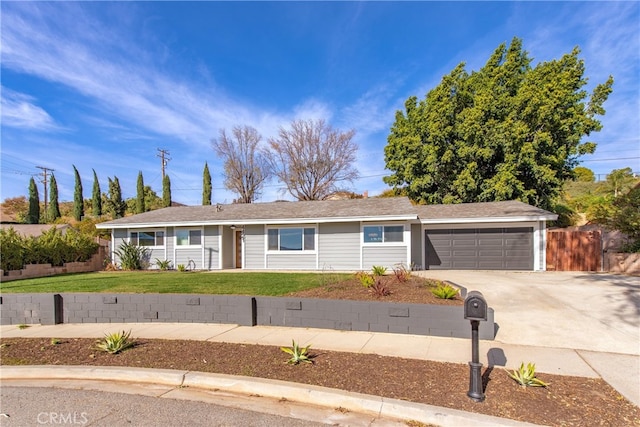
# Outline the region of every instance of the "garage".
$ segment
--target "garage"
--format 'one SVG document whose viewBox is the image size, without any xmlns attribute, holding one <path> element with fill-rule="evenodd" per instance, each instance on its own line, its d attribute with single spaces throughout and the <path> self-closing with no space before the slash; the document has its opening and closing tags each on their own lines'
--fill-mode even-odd
<svg viewBox="0 0 640 427">
<path fill-rule="evenodd" d="M 534 269 L 534 241 L 533 227 L 511 227 L 503 228 L 425 229 L 425 245 L 426 269 L 481 270 L 525 270 L 530 271 Z"/>
</svg>

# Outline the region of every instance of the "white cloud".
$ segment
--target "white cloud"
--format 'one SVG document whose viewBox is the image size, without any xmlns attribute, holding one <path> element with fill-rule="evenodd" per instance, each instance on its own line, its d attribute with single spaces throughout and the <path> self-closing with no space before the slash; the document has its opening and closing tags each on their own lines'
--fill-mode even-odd
<svg viewBox="0 0 640 427">
<path fill-rule="evenodd" d="M 34 104 L 35 98 L 9 89 L 5 87 L 1 87 L 1 111 L 2 125 L 18 128 L 24 128 L 33 130 L 48 131 L 58 128 L 51 116 L 42 108 Z"/>
</svg>

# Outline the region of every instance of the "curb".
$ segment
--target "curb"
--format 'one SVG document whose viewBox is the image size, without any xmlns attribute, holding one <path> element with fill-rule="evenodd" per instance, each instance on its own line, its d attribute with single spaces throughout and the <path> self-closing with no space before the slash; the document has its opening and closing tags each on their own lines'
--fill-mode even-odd
<svg viewBox="0 0 640 427">
<path fill-rule="evenodd" d="M 211 391 L 283 399 L 303 404 L 335 409 L 341 408 L 358 413 L 368 414 L 378 417 L 393 418 L 401 420 L 413 420 L 423 423 L 446 427 L 456 427 L 462 425 L 487 426 L 534 426 L 534 424 L 429 405 L 311 385 L 293 383 L 277 380 L 187 371 L 140 368 L 68 366 L 39 366 L 28 366 L 0 367 L 0 381 L 9 380 L 72 380 L 121 382 L 165 385 L 175 388 L 186 387 Z"/>
</svg>

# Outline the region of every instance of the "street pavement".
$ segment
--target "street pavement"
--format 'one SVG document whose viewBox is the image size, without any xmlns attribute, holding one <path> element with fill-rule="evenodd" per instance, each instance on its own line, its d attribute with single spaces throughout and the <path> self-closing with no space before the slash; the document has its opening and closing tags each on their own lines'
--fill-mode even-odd
<svg viewBox="0 0 640 427">
<path fill-rule="evenodd" d="M 640 277 L 590 273 L 428 271 L 419 273 L 429 277 L 446 279 L 468 290 L 481 291 L 495 312 L 495 320 L 499 327 L 495 341 L 480 341 L 480 361 L 486 366 L 503 366 L 514 369 L 522 362 L 534 362 L 538 372 L 597 378 L 601 377 L 633 403 L 640 406 Z M 305 328 L 253 327 L 219 324 L 140 323 L 136 324 L 70 324 L 39 326 L 19 329 L 14 325 L 0 326 L 0 337 L 14 337 L 99 338 L 110 332 L 130 329 L 135 338 L 187 339 L 286 346 L 294 339 L 301 345 L 311 344 L 313 348 L 460 363 L 467 363 L 471 357 L 471 341 L 463 339 L 366 332 L 350 332 Z M 195 387 L 210 393 L 215 389 L 238 396 L 256 395 L 305 404 L 305 396 L 314 396 L 306 403 L 334 409 L 340 407 L 348 409 L 352 415 L 363 413 L 372 425 L 393 425 L 395 419 L 412 419 L 436 425 L 517 425 L 514 421 L 488 418 L 479 415 L 361 395 L 354 396 L 337 391 L 290 384 L 290 388 L 254 379 L 228 381 L 210 377 L 193 377 L 194 373 L 177 372 L 179 379 L 162 396 L 170 397 L 184 391 L 184 381 L 191 378 Z M 37 385 L 46 377 L 60 384 L 63 378 L 81 383 L 83 388 L 90 387 L 88 379 L 98 380 L 96 387 L 104 387 L 105 380 L 136 381 L 149 385 L 157 383 L 153 375 L 137 370 L 106 373 L 101 385 L 97 370 L 66 367 L 1 367 L 0 372 L 3 388 L 7 385 Z M 353 421 L 338 421 L 315 414 L 309 420 L 324 419 L 344 425 L 361 425 Z M 262 412 L 282 404 L 274 403 L 262 408 Z M 292 417 L 292 411 L 286 411 L 280 415 Z M 220 396 L 210 396 L 213 402 L 220 401 Z M 6 405 L 3 397 L 2 413 Z"/>
</svg>

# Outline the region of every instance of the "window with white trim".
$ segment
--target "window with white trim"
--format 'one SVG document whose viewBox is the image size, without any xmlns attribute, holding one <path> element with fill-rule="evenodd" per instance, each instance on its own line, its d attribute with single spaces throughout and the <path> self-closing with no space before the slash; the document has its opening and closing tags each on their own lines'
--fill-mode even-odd
<svg viewBox="0 0 640 427">
<path fill-rule="evenodd" d="M 315 250 L 315 228 L 272 228 L 268 230 L 268 251 L 311 251 Z"/>
<path fill-rule="evenodd" d="M 201 230 L 197 230 L 178 229 L 176 232 L 176 246 L 201 246 Z"/>
<path fill-rule="evenodd" d="M 130 232 L 130 242 L 132 245 L 149 247 L 158 246 L 164 246 L 164 231 L 140 231 L 136 232 Z"/>
<path fill-rule="evenodd" d="M 400 225 L 389 226 L 378 225 L 374 226 L 363 226 L 363 243 L 400 243 L 404 241 L 404 226 Z"/>
</svg>

